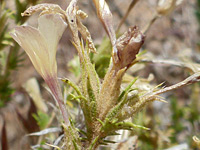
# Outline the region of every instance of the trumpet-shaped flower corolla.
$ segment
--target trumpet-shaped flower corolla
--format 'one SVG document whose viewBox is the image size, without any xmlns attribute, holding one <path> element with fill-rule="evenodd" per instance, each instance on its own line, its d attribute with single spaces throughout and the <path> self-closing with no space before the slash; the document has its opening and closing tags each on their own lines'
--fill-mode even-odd
<svg viewBox="0 0 200 150">
<path fill-rule="evenodd" d="M 62 96 L 60 88 L 58 83 L 57 76 L 57 69 L 56 56 L 57 46 L 60 39 L 67 25 L 59 14 L 46 14 L 41 16 L 38 19 L 38 28 L 34 28 L 30 26 L 24 26 L 16 27 L 14 31 L 11 35 L 16 42 L 23 48 L 29 57 L 32 63 L 37 71 L 43 78 L 49 87 L 53 95 L 57 101 L 61 110 L 64 120 L 69 125 L 68 114 L 64 104 L 62 100 Z"/>
</svg>

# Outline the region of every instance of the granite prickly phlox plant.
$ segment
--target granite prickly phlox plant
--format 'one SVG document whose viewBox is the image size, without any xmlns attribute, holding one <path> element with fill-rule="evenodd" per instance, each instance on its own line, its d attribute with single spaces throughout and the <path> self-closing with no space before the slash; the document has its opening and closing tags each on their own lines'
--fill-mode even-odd
<svg viewBox="0 0 200 150">
<path fill-rule="evenodd" d="M 148 104 L 156 100 L 163 101 L 158 95 L 173 89 L 199 81 L 200 77 L 200 73 L 197 73 L 178 84 L 168 87 L 159 90 L 157 87 L 148 91 L 137 88 L 133 88 L 138 78 L 133 78 L 133 80 L 125 89 L 121 89 L 122 80 L 127 70 L 139 60 L 136 56 L 138 53 L 144 42 L 145 36 L 136 26 L 129 28 L 121 37 L 117 39 L 115 33 L 112 20 L 112 14 L 105 0 L 93 0 L 97 10 L 97 14 L 105 29 L 110 39 L 112 46 L 112 55 L 109 68 L 102 82 L 101 81 L 96 72 L 94 66 L 91 62 L 89 55 L 90 52 L 97 53 L 90 34 L 87 28 L 81 21 L 87 17 L 87 14 L 80 10 L 78 8 L 77 4 L 78 0 L 72 0 L 69 5 L 66 11 L 62 10 L 58 5 L 50 4 L 40 4 L 29 8 L 21 15 L 25 16 L 29 16 L 38 11 L 42 11 L 38 20 L 38 29 L 27 26 L 16 27 L 14 33 L 13 31 L 12 36 L 27 53 L 37 71 L 43 78 L 49 87 L 58 103 L 65 122 L 63 125 L 65 136 L 64 149 L 69 150 L 93 150 L 102 144 L 107 144 L 112 141 L 105 140 L 106 137 L 112 135 L 117 135 L 117 131 L 121 129 L 128 130 L 133 130 L 134 128 L 149 129 L 142 126 L 136 125 L 126 120 L 144 108 Z M 76 49 L 80 60 L 81 72 L 81 81 L 79 85 L 75 84 L 68 79 L 64 78 L 61 80 L 65 83 L 69 85 L 74 89 L 75 93 L 70 95 L 75 99 L 78 99 L 85 119 L 85 128 L 77 129 L 74 123 L 70 117 L 63 102 L 62 94 L 57 79 L 56 50 L 58 42 L 67 25 L 71 32 L 72 36 L 72 42 Z M 79 32 L 82 37 L 80 39 Z"/>
</svg>

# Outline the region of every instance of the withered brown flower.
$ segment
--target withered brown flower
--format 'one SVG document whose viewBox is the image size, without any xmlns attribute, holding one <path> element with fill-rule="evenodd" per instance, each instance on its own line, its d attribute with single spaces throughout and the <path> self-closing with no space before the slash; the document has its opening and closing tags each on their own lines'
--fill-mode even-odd
<svg viewBox="0 0 200 150">
<path fill-rule="evenodd" d="M 113 62 L 116 68 L 121 69 L 127 67 L 127 69 L 136 58 L 136 56 L 138 53 L 140 49 L 144 42 L 145 37 L 139 30 L 137 26 L 133 26 L 135 27 L 130 27 L 127 32 L 126 32 L 118 39 L 116 44 L 117 50 L 117 54 L 113 54 L 118 56 L 118 60 Z M 115 57 L 112 58 L 115 59 Z"/>
</svg>

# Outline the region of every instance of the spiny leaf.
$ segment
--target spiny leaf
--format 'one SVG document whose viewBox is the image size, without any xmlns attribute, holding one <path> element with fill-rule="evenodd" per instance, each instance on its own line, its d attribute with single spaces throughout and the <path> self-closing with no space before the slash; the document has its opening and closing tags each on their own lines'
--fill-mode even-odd
<svg viewBox="0 0 200 150">
<path fill-rule="evenodd" d="M 99 116 L 100 119 L 104 120 L 109 111 L 117 104 L 117 100 L 120 94 L 120 90 L 122 79 L 123 76 L 126 70 L 125 68 L 118 71 L 114 70 L 111 65 L 106 75 L 102 84 L 101 89 L 99 94 L 97 103 Z"/>
<path fill-rule="evenodd" d="M 80 102 L 80 99 L 84 99 L 82 97 L 74 95 L 75 94 L 70 93 L 69 96 L 71 96 L 73 100 L 75 100 L 79 102 Z"/>
<path fill-rule="evenodd" d="M 131 122 L 118 122 L 120 123 L 116 123 L 115 126 L 119 129 L 124 129 L 133 130 L 135 128 L 146 130 L 150 130 L 150 129 L 143 126 L 138 125 L 134 124 Z"/>
<path fill-rule="evenodd" d="M 82 94 L 79 89 L 79 87 L 74 84 L 74 83 L 69 80 L 70 79 L 64 78 L 66 79 L 61 79 L 64 83 L 68 84 L 76 91 L 79 96 L 82 96 Z"/>
<path fill-rule="evenodd" d="M 69 144 L 66 145 L 70 147 L 66 147 L 70 150 L 81 150 L 82 145 L 81 144 L 78 132 L 78 129 L 75 128 L 74 124 L 70 118 L 70 123 L 71 125 L 66 127 L 66 125 L 64 124 L 62 124 L 65 132 L 67 143 L 72 143 L 73 145 L 73 146 Z"/>
<path fill-rule="evenodd" d="M 97 142 L 99 140 L 99 136 L 97 136 L 92 142 L 89 148 L 89 150 L 92 150 L 94 146 Z"/>
<path fill-rule="evenodd" d="M 104 122 L 97 118 L 97 122 L 98 120 L 100 122 L 102 126 L 104 126 Z"/>
<path fill-rule="evenodd" d="M 86 127 L 87 127 L 87 131 L 88 135 L 87 135 L 89 138 L 92 132 L 92 125 L 91 125 L 93 122 L 91 115 L 91 111 L 89 106 L 86 102 L 83 110 L 83 111 L 85 119 Z"/>
<path fill-rule="evenodd" d="M 88 133 L 89 134 L 93 133 L 92 132 L 91 126 L 92 120 L 91 114 L 94 114 L 92 115 L 96 116 L 95 113 L 96 112 L 95 109 L 93 109 L 97 106 L 95 106 L 96 104 L 94 103 L 92 104 L 92 109 L 90 107 L 91 107 L 89 102 L 88 102 L 87 98 L 84 97 L 88 96 L 86 94 L 87 92 L 90 100 L 91 101 L 95 101 L 95 96 L 93 92 L 93 89 L 90 82 L 89 75 L 87 73 L 86 68 L 87 68 L 85 64 L 83 63 L 81 64 L 82 68 L 82 83 L 83 95 L 77 86 L 69 80 L 67 79 L 62 79 L 62 81 L 68 84 L 72 87 L 73 87 L 76 92 L 77 92 L 78 96 L 76 96 L 72 94 L 70 95 L 76 99 L 81 99 L 84 101 L 80 101 L 81 107 L 83 111 L 85 118 L 86 125 Z M 83 55 L 85 56 L 84 53 Z M 92 113 L 90 112 L 93 111 Z"/>
<path fill-rule="evenodd" d="M 86 87 L 88 83 L 87 82 L 89 81 L 87 81 L 89 78 L 91 86 L 93 90 L 94 95 L 97 99 L 98 92 L 99 94 L 100 83 L 98 75 L 96 72 L 94 67 L 90 60 L 89 55 L 88 57 L 88 52 L 86 51 L 89 51 L 87 47 L 88 47 L 87 44 L 88 44 L 86 41 L 86 48 L 83 47 L 83 43 L 81 41 L 82 52 L 83 58 L 83 62 L 80 63 L 82 63 L 81 68 L 82 66 L 82 75 L 83 73 L 82 79 L 82 83 L 84 87 L 83 88 L 85 87 L 87 89 L 87 87 Z"/>
<path fill-rule="evenodd" d="M 123 97 L 129 90 L 132 86 L 137 80 L 139 78 L 136 77 L 126 88 L 120 95 L 118 99 L 118 101 L 122 101 L 121 100 Z"/>
<path fill-rule="evenodd" d="M 74 150 L 80 150 L 80 148 L 77 143 L 76 140 L 72 140 L 72 142 L 74 146 Z"/>
<path fill-rule="evenodd" d="M 12 44 L 11 40 L 10 36 L 9 38 L 7 32 L 8 26 L 7 22 L 8 18 L 12 15 L 12 12 L 8 9 L 5 8 L 5 3 L 3 3 L 2 5 L 1 3 L 0 10 L 0 50 L 4 50 L 3 49 L 5 46 L 10 44 L 11 42 Z"/>
<path fill-rule="evenodd" d="M 90 103 L 90 107 L 91 117 L 93 118 L 93 122 L 95 118 L 96 121 L 97 113 L 97 109 L 96 102 L 94 101 Z"/>
<path fill-rule="evenodd" d="M 89 78 L 88 76 L 87 81 L 87 89 L 90 102 L 89 100 L 90 105 L 89 103 L 90 111 L 90 115 L 92 119 L 92 120 L 96 118 L 97 112 L 97 107 L 95 95 L 92 88 Z"/>
<path fill-rule="evenodd" d="M 116 116 L 120 111 L 123 107 L 124 105 L 127 101 L 127 97 L 128 93 L 126 94 L 125 95 L 122 101 L 118 103 L 115 107 L 111 109 L 111 111 L 107 114 L 106 119 L 110 121 L 113 119 L 115 118 L 113 117 L 117 117 Z"/>
<path fill-rule="evenodd" d="M 89 97 L 90 102 L 95 102 L 96 104 L 96 100 L 94 92 L 92 88 L 91 83 L 89 77 L 87 79 L 87 89 Z"/>
</svg>

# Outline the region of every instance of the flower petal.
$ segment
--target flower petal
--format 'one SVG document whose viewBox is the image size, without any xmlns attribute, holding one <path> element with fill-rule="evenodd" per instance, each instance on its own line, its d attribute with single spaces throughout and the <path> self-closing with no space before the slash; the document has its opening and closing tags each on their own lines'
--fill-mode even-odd
<svg viewBox="0 0 200 150">
<path fill-rule="evenodd" d="M 39 31 L 45 38 L 48 48 L 49 54 L 51 54 L 50 57 L 51 64 L 53 65 L 55 64 L 55 60 L 57 48 L 58 43 L 63 33 L 67 26 L 67 25 L 59 14 L 47 14 L 39 17 L 38 22 L 38 27 Z"/>
<path fill-rule="evenodd" d="M 48 69 L 50 69 L 50 67 L 48 63 L 49 61 L 49 57 L 47 44 L 44 38 L 37 29 L 33 28 L 29 26 L 23 26 L 19 27 L 16 27 L 14 33 L 11 33 L 11 35 L 20 46 L 25 50 L 32 62 L 35 68 L 42 77 L 44 77 Z"/>
</svg>

